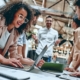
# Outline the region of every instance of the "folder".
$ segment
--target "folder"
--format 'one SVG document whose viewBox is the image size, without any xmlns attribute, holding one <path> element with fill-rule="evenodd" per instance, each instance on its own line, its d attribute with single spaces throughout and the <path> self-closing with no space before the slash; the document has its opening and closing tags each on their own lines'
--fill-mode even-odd
<svg viewBox="0 0 80 80">
<path fill-rule="evenodd" d="M 56 63 L 55 63 L 46 62 L 42 65 L 41 70 L 47 70 L 59 72 L 63 72 L 64 68 L 64 64 Z"/>
</svg>

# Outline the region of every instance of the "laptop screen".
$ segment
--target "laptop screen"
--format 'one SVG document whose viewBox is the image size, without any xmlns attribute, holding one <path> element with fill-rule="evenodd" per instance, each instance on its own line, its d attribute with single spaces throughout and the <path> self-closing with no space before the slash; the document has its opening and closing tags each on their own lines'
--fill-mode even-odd
<svg viewBox="0 0 80 80">
<path fill-rule="evenodd" d="M 47 48 L 47 44 L 43 49 L 40 54 L 35 61 L 30 70 L 31 70 L 35 67 L 33 66 L 36 66 L 41 59 L 43 55 L 44 55 L 47 50 L 48 46 Z"/>
</svg>

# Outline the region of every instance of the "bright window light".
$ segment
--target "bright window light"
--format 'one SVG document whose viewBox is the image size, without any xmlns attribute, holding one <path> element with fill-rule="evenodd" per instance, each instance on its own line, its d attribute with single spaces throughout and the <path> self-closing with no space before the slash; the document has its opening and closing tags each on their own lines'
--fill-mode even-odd
<svg viewBox="0 0 80 80">
<path fill-rule="evenodd" d="M 39 22 L 43 22 L 43 18 L 41 17 L 39 17 L 38 20 Z"/>
<path fill-rule="evenodd" d="M 4 6 L 5 4 L 4 0 L 0 0 L 0 6 Z"/>
</svg>

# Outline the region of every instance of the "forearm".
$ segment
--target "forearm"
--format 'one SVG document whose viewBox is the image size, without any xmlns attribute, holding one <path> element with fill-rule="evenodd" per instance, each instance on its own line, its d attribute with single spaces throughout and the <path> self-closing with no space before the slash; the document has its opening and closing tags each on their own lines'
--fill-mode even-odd
<svg viewBox="0 0 80 80">
<path fill-rule="evenodd" d="M 74 66 L 75 71 L 80 65 L 80 56 L 79 54 L 76 64 Z"/>
<path fill-rule="evenodd" d="M 9 47 L 9 50 L 8 50 L 10 54 L 10 58 L 17 58 L 19 56 L 15 56 L 18 54 L 18 49 L 17 51 L 18 47 L 16 43 L 15 43 Z"/>
<path fill-rule="evenodd" d="M 26 58 L 21 58 L 20 60 L 22 64 L 31 65 L 33 65 L 34 61 L 32 59 Z"/>
<path fill-rule="evenodd" d="M 25 54 L 26 48 L 26 44 L 24 44 L 22 50 L 22 54 L 24 59 L 25 57 L 25 56 L 26 52 Z"/>
<path fill-rule="evenodd" d="M 1 54 L 0 56 L 0 63 L 5 64 L 6 58 L 4 58 Z"/>
<path fill-rule="evenodd" d="M 72 60 L 72 57 L 70 55 L 67 62 L 67 65 L 71 65 L 70 64 Z"/>
</svg>

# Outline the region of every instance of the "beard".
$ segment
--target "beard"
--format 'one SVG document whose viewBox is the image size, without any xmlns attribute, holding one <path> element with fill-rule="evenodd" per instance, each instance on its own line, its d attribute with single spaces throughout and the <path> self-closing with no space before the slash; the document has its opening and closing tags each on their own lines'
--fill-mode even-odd
<svg viewBox="0 0 80 80">
<path fill-rule="evenodd" d="M 37 22 L 35 21 L 33 21 L 33 25 L 35 26 Z"/>
</svg>

